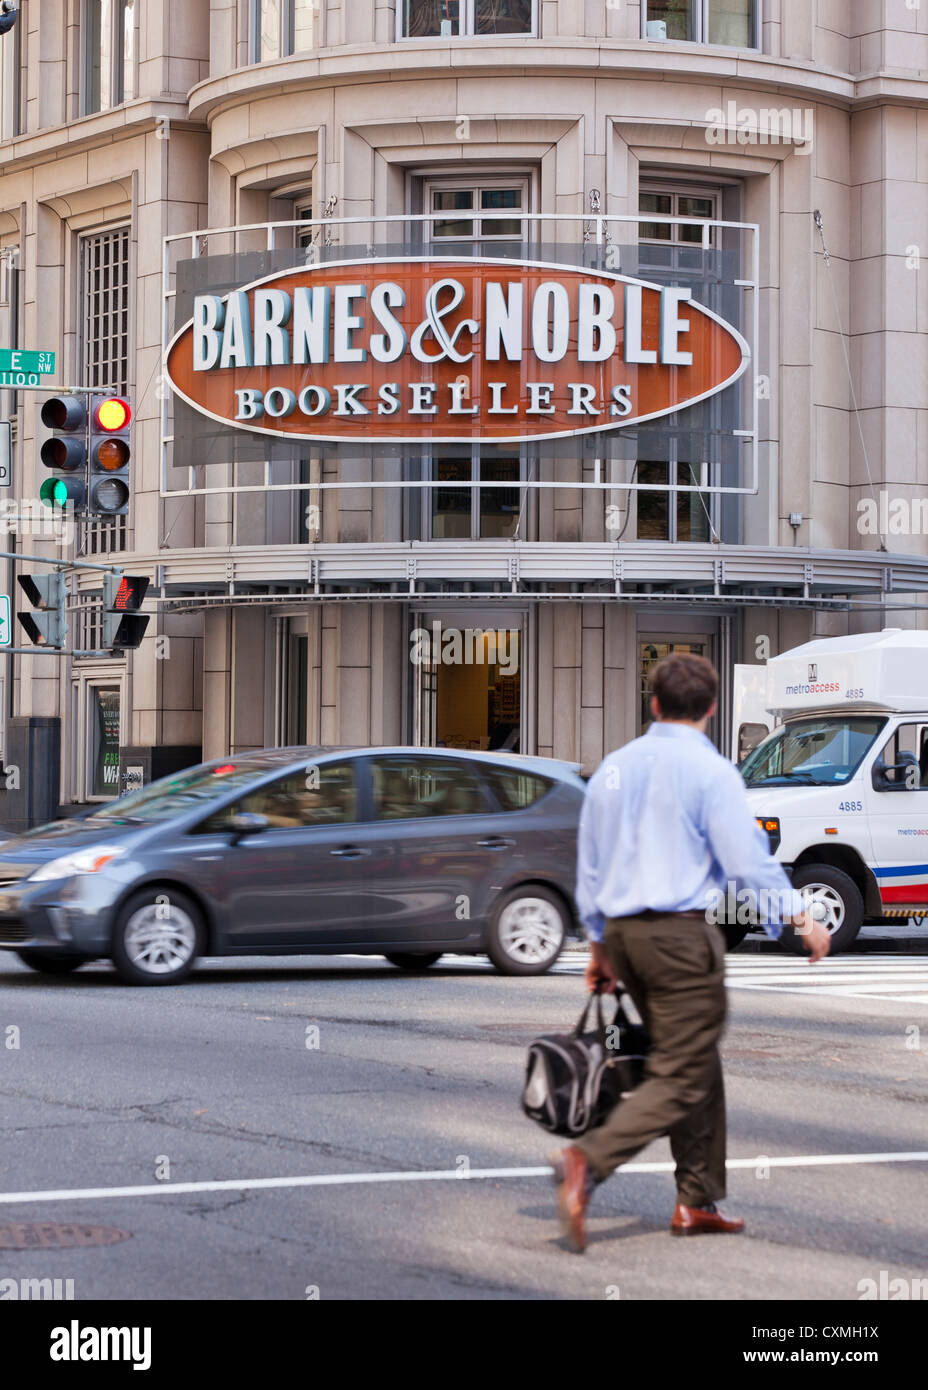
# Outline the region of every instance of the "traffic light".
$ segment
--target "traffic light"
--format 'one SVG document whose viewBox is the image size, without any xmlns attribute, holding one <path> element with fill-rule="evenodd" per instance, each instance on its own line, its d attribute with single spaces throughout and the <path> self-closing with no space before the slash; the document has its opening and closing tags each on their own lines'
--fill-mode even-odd
<svg viewBox="0 0 928 1390">
<path fill-rule="evenodd" d="M 86 502 L 88 449 L 88 412 L 85 400 L 76 396 L 49 397 L 41 406 L 41 423 L 56 432 L 42 443 L 40 453 L 41 462 L 48 468 L 56 471 L 56 475 L 45 479 L 40 486 L 40 500 L 46 506 L 52 508 L 66 508 L 69 504 L 79 511 Z"/>
<path fill-rule="evenodd" d="M 103 575 L 103 647 L 108 650 L 122 650 L 135 649 L 140 645 L 149 622 L 149 616 L 138 613 L 150 583 L 148 577 L 111 574 Z"/>
<path fill-rule="evenodd" d="M 67 638 L 67 620 L 66 616 L 67 578 L 63 571 L 55 570 L 48 573 L 39 575 L 18 575 L 18 582 L 33 608 L 39 610 L 33 613 L 19 612 L 17 616 L 33 645 L 63 648 Z"/>
<path fill-rule="evenodd" d="M 120 515 L 128 512 L 130 490 L 129 483 L 129 468 L 131 456 L 131 430 L 132 410 L 129 402 L 121 397 L 98 395 L 91 398 L 89 450 L 90 470 L 88 511 L 94 515 Z"/>
</svg>

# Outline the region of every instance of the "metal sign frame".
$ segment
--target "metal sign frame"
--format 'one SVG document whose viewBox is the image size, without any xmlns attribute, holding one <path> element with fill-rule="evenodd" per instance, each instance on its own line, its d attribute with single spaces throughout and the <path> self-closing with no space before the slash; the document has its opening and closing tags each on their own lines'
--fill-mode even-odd
<svg viewBox="0 0 928 1390">
<path fill-rule="evenodd" d="M 394 489 L 412 490 L 435 487 L 433 479 L 406 480 L 380 479 L 274 483 L 271 460 L 265 461 L 262 483 L 197 485 L 195 464 L 187 466 L 188 486 L 172 488 L 168 482 L 174 438 L 170 428 L 170 403 L 173 392 L 167 374 L 167 353 L 177 334 L 171 314 L 176 293 L 172 264 L 186 244 L 191 260 L 199 259 L 209 238 L 232 238 L 263 233 L 266 252 L 279 248 L 278 232 L 309 234 L 331 247 L 338 229 L 400 225 L 429 224 L 447 219 L 447 212 L 297 219 L 205 229 L 167 235 L 163 240 L 162 281 L 162 360 L 159 387 L 161 434 L 160 494 L 163 498 L 277 492 Z M 637 229 L 643 220 L 664 225 L 699 227 L 702 241 L 687 244 L 691 250 L 711 251 L 713 229 L 734 231 L 750 236 L 750 278 L 738 278 L 731 283 L 750 299 L 741 323 L 751 325 L 749 370 L 751 404 L 749 426 L 731 433 L 749 453 L 749 482 L 744 486 L 625 482 L 603 477 L 603 458 L 593 459 L 593 481 L 522 479 L 519 488 L 665 492 L 752 496 L 758 494 L 758 447 L 759 437 L 758 360 L 760 297 L 759 224 L 734 221 L 636 214 L 604 214 L 595 210 L 589 214 L 519 213 L 521 221 L 531 227 L 576 225 L 581 232 L 576 244 L 592 243 L 605 249 L 637 244 Z M 512 221 L 512 211 L 496 212 L 480 210 L 480 221 Z M 636 241 L 616 240 L 611 229 L 635 227 Z M 313 244 L 307 248 L 306 265 L 324 265 Z M 512 489 L 512 481 L 480 484 L 489 488 Z M 438 251 L 425 259 L 439 260 L 442 252 Z"/>
</svg>

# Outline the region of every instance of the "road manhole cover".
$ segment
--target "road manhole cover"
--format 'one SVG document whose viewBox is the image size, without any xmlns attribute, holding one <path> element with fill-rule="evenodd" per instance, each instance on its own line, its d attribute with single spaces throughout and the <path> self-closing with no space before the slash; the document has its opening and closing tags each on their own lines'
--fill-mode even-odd
<svg viewBox="0 0 928 1390">
<path fill-rule="evenodd" d="M 0 1224 L 0 1250 L 17 1250 L 107 1246 L 131 1237 L 131 1233 L 117 1228 L 69 1223 L 33 1222 Z"/>
</svg>

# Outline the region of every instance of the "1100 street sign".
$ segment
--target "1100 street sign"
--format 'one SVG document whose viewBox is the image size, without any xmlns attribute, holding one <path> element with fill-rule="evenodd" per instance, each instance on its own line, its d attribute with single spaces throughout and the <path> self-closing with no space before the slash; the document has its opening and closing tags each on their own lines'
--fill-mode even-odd
<svg viewBox="0 0 928 1390">
<path fill-rule="evenodd" d="M 11 604 L 10 595 L 0 594 L 0 649 L 10 647 L 12 643 L 11 616 Z"/>
<path fill-rule="evenodd" d="M 0 387 L 33 387 L 41 385 L 41 378 L 55 373 L 55 352 L 40 350 L 0 349 Z"/>
</svg>

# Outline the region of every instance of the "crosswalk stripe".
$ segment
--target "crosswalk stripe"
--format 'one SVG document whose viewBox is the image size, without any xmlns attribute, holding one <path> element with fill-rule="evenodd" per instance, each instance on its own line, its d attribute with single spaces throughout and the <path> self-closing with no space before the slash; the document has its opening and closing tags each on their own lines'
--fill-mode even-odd
<svg viewBox="0 0 928 1390">
<path fill-rule="evenodd" d="M 774 992 L 910 1004 L 928 1004 L 928 963 L 922 958 L 903 959 L 883 955 L 864 958 L 843 958 L 819 962 L 813 967 L 802 957 L 785 958 L 772 956 L 752 959 L 729 959 L 726 972 L 728 987 L 732 990 Z"/>
<path fill-rule="evenodd" d="M 804 956 L 792 956 L 779 952 L 770 955 L 730 956 L 726 958 L 726 984 L 731 990 L 786 993 L 911 1004 L 928 1004 L 928 957 L 901 958 L 882 954 L 864 958 L 844 957 L 822 961 L 812 966 Z M 588 960 L 586 952 L 572 951 L 559 958 L 549 973 L 577 977 L 584 973 Z M 471 969 L 477 967 L 492 971 L 491 963 L 482 957 L 446 954 L 441 964 Z"/>
<path fill-rule="evenodd" d="M 781 993 L 923 1005 L 928 1003 L 928 959 L 918 957 L 906 959 L 885 955 L 828 960 L 811 965 L 805 957 L 777 953 L 769 956 L 729 956 L 726 961 L 726 984 L 730 990 Z M 585 956 L 578 955 L 576 959 L 561 959 L 554 968 L 554 972 L 575 976 L 582 973 L 586 964 Z"/>
</svg>

